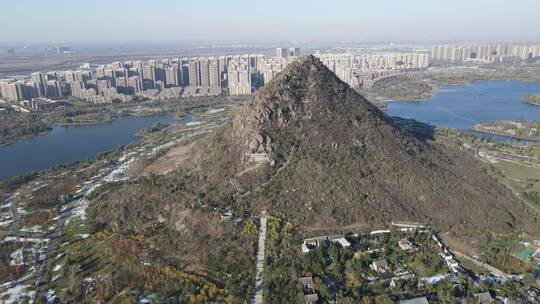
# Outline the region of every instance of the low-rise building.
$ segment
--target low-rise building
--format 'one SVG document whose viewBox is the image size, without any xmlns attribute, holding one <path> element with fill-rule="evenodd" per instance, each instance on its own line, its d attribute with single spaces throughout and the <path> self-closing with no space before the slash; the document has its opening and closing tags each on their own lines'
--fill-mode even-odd
<svg viewBox="0 0 540 304">
<path fill-rule="evenodd" d="M 349 241 L 342 235 L 333 235 L 331 236 L 322 236 L 303 240 L 301 247 L 303 252 L 305 253 L 309 252 L 312 248 L 319 246 L 323 242 L 327 241 L 340 244 L 343 247 L 348 247 L 351 245 Z"/>
<path fill-rule="evenodd" d="M 481 304 L 487 304 L 494 303 L 494 300 L 489 292 L 482 292 L 484 293 L 479 293 L 474 295 L 476 300 Z"/>
<path fill-rule="evenodd" d="M 310 275 L 309 277 L 303 277 L 299 278 L 299 282 L 302 286 L 303 288 L 312 289 L 313 287 L 313 279 Z"/>
<path fill-rule="evenodd" d="M 317 294 L 307 294 L 309 295 L 305 295 L 304 299 L 306 304 L 315 304 L 317 303 L 319 299 Z"/>
<path fill-rule="evenodd" d="M 398 240 L 398 244 L 401 249 L 405 251 L 408 251 L 413 249 L 413 247 L 412 243 L 408 240 L 406 240 L 408 239 Z"/>
<path fill-rule="evenodd" d="M 388 271 L 389 269 L 389 265 L 386 259 L 382 259 L 380 260 L 379 260 L 372 262 L 371 268 L 376 271 L 380 273 L 384 273 Z"/>
</svg>

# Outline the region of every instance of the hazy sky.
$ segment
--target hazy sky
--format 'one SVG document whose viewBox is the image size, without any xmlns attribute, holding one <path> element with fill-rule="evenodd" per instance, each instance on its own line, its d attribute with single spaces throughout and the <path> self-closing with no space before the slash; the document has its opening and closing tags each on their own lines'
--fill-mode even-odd
<svg viewBox="0 0 540 304">
<path fill-rule="evenodd" d="M 364 41 L 368 40 L 389 41 L 498 40 L 540 40 L 540 0 L 302 0 L 276 0 L 268 1 L 246 0 L 91 0 L 2 0 L 0 4 L 0 44 L 11 42 L 139 41 L 184 41 L 188 40 L 211 41 L 244 41 L 249 40 L 270 41 Z"/>
</svg>

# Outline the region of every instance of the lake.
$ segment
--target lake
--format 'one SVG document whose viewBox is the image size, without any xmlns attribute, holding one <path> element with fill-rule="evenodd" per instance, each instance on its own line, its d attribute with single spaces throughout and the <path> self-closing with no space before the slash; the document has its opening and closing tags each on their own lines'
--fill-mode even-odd
<svg viewBox="0 0 540 304">
<path fill-rule="evenodd" d="M 524 95 L 540 93 L 540 83 L 534 83 L 518 81 L 481 81 L 463 85 L 442 86 L 437 88 L 437 93 L 433 94 L 428 101 L 393 101 L 388 103 L 387 113 L 391 116 L 398 116 L 406 118 L 413 118 L 419 121 L 433 125 L 468 130 L 473 125 L 484 121 L 503 120 L 513 120 L 521 118 L 527 120 L 540 120 L 540 106 L 531 105 L 521 101 Z"/>
<path fill-rule="evenodd" d="M 54 166 L 88 158 L 93 158 L 100 153 L 134 141 L 139 138 L 136 134 L 140 129 L 151 126 L 155 123 L 186 123 L 191 121 L 190 117 L 179 120 L 169 115 L 153 115 L 149 116 L 124 116 L 105 123 L 86 125 L 66 126 L 54 125 L 52 131 L 42 136 L 28 140 L 22 141 L 0 148 L 0 181 L 36 170 L 46 169 Z"/>
</svg>

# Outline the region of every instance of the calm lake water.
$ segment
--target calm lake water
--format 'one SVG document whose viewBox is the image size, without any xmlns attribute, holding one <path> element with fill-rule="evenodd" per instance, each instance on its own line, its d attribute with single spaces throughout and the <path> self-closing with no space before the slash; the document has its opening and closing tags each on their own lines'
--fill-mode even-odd
<svg viewBox="0 0 540 304">
<path fill-rule="evenodd" d="M 527 120 L 540 120 L 540 106 L 531 105 L 521 101 L 524 95 L 540 93 L 540 83 L 533 83 L 517 81 L 482 81 L 470 84 L 462 85 L 443 86 L 438 88 L 439 92 L 433 95 L 429 100 L 421 102 L 411 101 L 393 101 L 389 103 L 387 111 L 388 115 L 415 119 L 432 125 L 450 127 L 469 131 L 471 126 L 480 122 L 496 120 L 512 120 L 521 118 Z"/>
<path fill-rule="evenodd" d="M 166 115 L 153 115 L 151 116 L 130 116 L 120 117 L 110 122 L 90 125 L 68 126 L 54 125 L 52 131 L 43 136 L 28 140 L 18 142 L 8 146 L 0 148 L 0 180 L 28 173 L 35 170 L 45 169 L 58 165 L 89 158 L 93 158 L 102 152 L 110 150 L 138 139 L 137 133 L 140 129 L 151 126 L 155 123 L 185 123 L 192 121 L 190 117 L 179 120 L 172 116 Z"/>
</svg>

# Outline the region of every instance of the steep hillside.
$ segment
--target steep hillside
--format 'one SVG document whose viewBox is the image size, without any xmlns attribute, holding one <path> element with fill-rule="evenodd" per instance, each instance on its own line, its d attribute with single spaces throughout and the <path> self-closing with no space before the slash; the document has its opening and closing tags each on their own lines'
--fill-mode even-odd
<svg viewBox="0 0 540 304">
<path fill-rule="evenodd" d="M 488 231 L 507 232 L 517 228 L 529 231 L 538 230 L 538 221 L 525 211 L 516 198 L 487 175 L 484 168 L 469 155 L 455 148 L 420 140 L 398 127 L 384 114 L 340 80 L 314 56 L 303 56 L 290 65 L 262 90 L 255 95 L 229 126 L 198 144 L 195 165 L 199 180 L 211 184 L 217 199 L 225 192 L 234 192 L 238 204 L 256 210 L 265 208 L 290 218 L 305 226 L 340 226 L 352 223 L 365 223 L 369 225 L 386 224 L 391 221 L 411 221 L 428 222 L 443 230 L 450 230 L 462 235 Z"/>
</svg>

